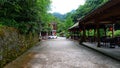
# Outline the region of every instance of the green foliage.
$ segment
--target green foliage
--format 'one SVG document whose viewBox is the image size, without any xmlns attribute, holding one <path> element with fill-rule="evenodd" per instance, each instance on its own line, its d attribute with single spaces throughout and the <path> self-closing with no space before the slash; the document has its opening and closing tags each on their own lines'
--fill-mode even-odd
<svg viewBox="0 0 120 68">
<path fill-rule="evenodd" d="M 75 11 L 77 12 L 73 14 L 72 17 L 74 21 L 74 22 L 78 22 L 77 21 L 78 18 L 82 18 L 89 13 L 97 8 L 102 5 L 109 0 L 86 0 L 85 4 L 84 5 L 80 5 L 80 7 Z"/>
<path fill-rule="evenodd" d="M 100 29 L 100 37 L 105 36 L 105 33 L 103 29 Z"/>
<path fill-rule="evenodd" d="M 67 29 L 73 25 L 74 23 L 73 24 L 73 19 L 71 18 L 71 14 L 69 12 L 66 16 L 65 25 L 66 29 Z"/>
<path fill-rule="evenodd" d="M 67 12 L 65 20 L 63 21 L 64 20 L 60 21 L 59 22 L 57 26 L 58 27 L 57 32 L 57 33 L 67 35 L 65 36 L 69 36 L 68 33 L 69 35 L 68 28 L 69 28 L 74 24 L 73 21 L 72 17 L 71 19 L 72 12 L 68 13 Z"/>
<path fill-rule="evenodd" d="M 4 30 L 1 30 L 1 28 L 0 29 L 0 46 L 3 50 L 2 54 L 4 59 L 0 60 L 0 64 L 2 67 L 7 63 L 13 60 L 19 56 L 31 47 L 36 44 L 37 41 L 38 43 L 38 38 L 39 38 L 37 34 L 41 31 L 42 31 L 42 28 L 46 27 L 46 24 L 51 21 L 50 20 L 49 15 L 47 15 L 47 10 L 49 9 L 50 1 L 51 0 L 0 0 L 0 27 L 5 28 Z M 46 28 L 49 30 L 50 30 L 50 28 Z M 7 26 L 5 27 L 2 26 Z M 15 28 L 10 28 L 13 27 Z M 18 29 L 17 31 L 15 30 Z M 0 54 L 1 56 L 1 52 Z M 1 48 L 0 49 L 1 51 Z"/>
<path fill-rule="evenodd" d="M 116 30 L 115 32 L 114 30 L 114 35 L 115 37 L 120 36 L 120 30 Z M 100 37 L 105 36 L 105 33 L 103 29 L 100 29 Z M 106 35 L 112 37 L 112 31 L 109 31 L 108 28 L 106 33 L 108 34 Z M 89 36 L 94 36 L 94 30 L 90 30 L 92 31 L 89 31 Z M 88 36 L 88 31 L 86 31 L 87 34 L 86 35 Z M 96 34 L 97 36 L 97 33 Z"/>
<path fill-rule="evenodd" d="M 112 31 L 108 31 L 107 33 L 107 37 L 108 36 L 112 37 Z"/>
<path fill-rule="evenodd" d="M 89 33 L 89 36 L 94 36 L 94 30 L 91 29 L 86 31 L 86 35 L 87 37 Z"/>
<path fill-rule="evenodd" d="M 56 12 L 51 14 L 60 20 L 60 21 L 64 21 L 66 16 L 67 15 L 64 15 Z"/>
<path fill-rule="evenodd" d="M 120 30 L 116 30 L 114 34 L 116 36 L 120 36 Z"/>
<path fill-rule="evenodd" d="M 58 27 L 57 32 L 58 33 L 60 33 L 64 31 L 65 30 L 65 26 L 63 22 L 59 22 L 57 25 L 57 29 Z"/>
<path fill-rule="evenodd" d="M 0 24 L 0 28 L 1 27 L 4 25 Z"/>
<path fill-rule="evenodd" d="M 114 35 L 115 37 L 120 36 L 120 30 L 116 30 L 115 32 L 114 30 Z M 108 31 L 107 34 L 107 35 L 112 37 L 112 31 Z"/>
<path fill-rule="evenodd" d="M 46 19 L 45 21 L 47 12 L 48 8 L 49 10 L 50 1 L 51 0 L 0 0 L 0 19 L 1 23 L 0 24 L 12 27 L 18 28 L 21 32 L 22 33 L 26 33 L 24 34 L 32 32 L 34 33 L 37 32 L 37 33 L 39 32 L 41 28 L 40 24 L 42 24 L 46 23 Z"/>
</svg>

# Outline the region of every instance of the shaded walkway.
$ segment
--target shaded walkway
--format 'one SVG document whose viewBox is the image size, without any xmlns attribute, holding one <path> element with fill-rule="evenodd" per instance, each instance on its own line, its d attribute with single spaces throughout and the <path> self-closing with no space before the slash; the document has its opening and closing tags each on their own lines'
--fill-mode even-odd
<svg viewBox="0 0 120 68">
<path fill-rule="evenodd" d="M 110 48 L 100 47 L 102 48 L 95 47 L 98 45 L 95 43 L 84 42 L 83 45 L 95 50 L 102 53 L 106 55 L 119 61 L 120 61 L 120 47 L 115 46 L 117 47 L 115 48 Z"/>
<path fill-rule="evenodd" d="M 51 40 L 45 40 L 43 41 L 38 45 L 31 49 L 21 57 L 17 59 L 14 63 L 12 63 L 5 67 L 6 68 L 118 68 L 120 67 L 120 63 L 110 58 L 99 53 L 85 47 L 80 45 L 76 42 L 75 42 L 68 40 L 67 40 L 63 38 L 57 38 L 59 39 Z M 30 57 L 25 59 L 21 61 L 20 60 L 22 59 L 26 57 L 24 56 Z M 27 61 L 23 61 L 25 60 L 27 59 Z"/>
</svg>

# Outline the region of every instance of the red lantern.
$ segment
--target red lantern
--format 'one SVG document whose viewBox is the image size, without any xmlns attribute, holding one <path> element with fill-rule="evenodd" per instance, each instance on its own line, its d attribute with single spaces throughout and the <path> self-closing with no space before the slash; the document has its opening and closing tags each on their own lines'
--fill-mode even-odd
<svg viewBox="0 0 120 68">
<path fill-rule="evenodd" d="M 111 31 L 114 29 L 111 27 L 108 29 Z"/>
<path fill-rule="evenodd" d="M 82 32 L 81 28 L 80 31 L 81 32 Z"/>
</svg>

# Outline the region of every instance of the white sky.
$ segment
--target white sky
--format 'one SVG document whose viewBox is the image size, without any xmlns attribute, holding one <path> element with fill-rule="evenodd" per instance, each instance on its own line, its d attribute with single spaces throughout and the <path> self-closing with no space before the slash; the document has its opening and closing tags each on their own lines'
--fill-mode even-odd
<svg viewBox="0 0 120 68">
<path fill-rule="evenodd" d="M 48 11 L 51 13 L 56 12 L 60 12 L 58 13 L 64 14 L 71 11 L 71 10 L 76 9 L 81 5 L 83 5 L 85 2 L 85 0 L 51 0 L 52 2 L 51 7 L 51 11 Z"/>
</svg>

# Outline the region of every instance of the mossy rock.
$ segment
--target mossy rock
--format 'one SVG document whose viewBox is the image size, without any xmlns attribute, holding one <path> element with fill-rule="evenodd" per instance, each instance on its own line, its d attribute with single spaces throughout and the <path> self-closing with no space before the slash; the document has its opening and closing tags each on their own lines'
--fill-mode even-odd
<svg viewBox="0 0 120 68">
<path fill-rule="evenodd" d="M 0 28 L 0 37 L 4 37 L 5 35 L 4 31 L 2 31 L 4 30 Z"/>
</svg>

